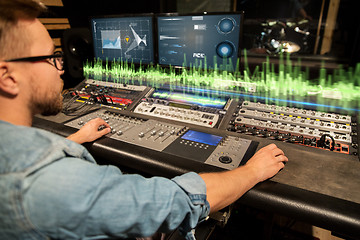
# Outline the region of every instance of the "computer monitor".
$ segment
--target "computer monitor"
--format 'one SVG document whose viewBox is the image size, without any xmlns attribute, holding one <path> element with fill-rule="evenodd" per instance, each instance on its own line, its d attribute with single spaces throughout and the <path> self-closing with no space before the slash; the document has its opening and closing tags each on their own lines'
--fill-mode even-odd
<svg viewBox="0 0 360 240">
<path fill-rule="evenodd" d="M 196 67 L 210 69 L 216 69 L 234 71 L 238 60 L 240 56 L 240 42 L 242 34 L 243 16 L 242 12 L 226 13 L 186 15 L 169 14 L 157 16 L 156 20 L 157 26 L 158 60 L 160 65 L 168 65 L 184 67 Z"/>
<path fill-rule="evenodd" d="M 128 63 L 143 64 L 149 64 L 154 63 L 153 24 L 153 15 L 146 15 L 128 16 L 124 15 L 122 16 L 111 16 L 93 17 L 90 19 L 91 25 L 91 30 L 93 38 L 94 56 L 97 59 L 112 61 L 114 60 L 119 61 L 127 61 Z"/>
</svg>

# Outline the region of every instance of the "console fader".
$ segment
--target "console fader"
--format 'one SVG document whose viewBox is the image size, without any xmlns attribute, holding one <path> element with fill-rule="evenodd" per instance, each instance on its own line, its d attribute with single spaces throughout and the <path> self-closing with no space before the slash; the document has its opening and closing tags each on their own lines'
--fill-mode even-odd
<svg viewBox="0 0 360 240">
<path fill-rule="evenodd" d="M 166 153 L 185 158 L 226 169 L 233 169 L 244 163 L 245 154 L 254 154 L 256 142 L 238 137 L 226 135 L 216 135 L 208 133 L 204 131 L 196 131 L 182 125 L 172 124 L 149 119 L 130 117 L 112 110 L 99 109 L 101 110 L 86 115 L 66 123 L 65 125 L 78 129 L 90 120 L 99 117 L 105 120 L 110 125 L 112 130 L 106 137 L 157 151 Z"/>
</svg>

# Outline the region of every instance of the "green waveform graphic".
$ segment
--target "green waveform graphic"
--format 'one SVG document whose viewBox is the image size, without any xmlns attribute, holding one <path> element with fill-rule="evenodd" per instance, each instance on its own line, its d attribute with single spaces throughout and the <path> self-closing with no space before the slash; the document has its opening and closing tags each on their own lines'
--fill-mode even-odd
<svg viewBox="0 0 360 240">
<path fill-rule="evenodd" d="M 84 73 L 86 78 L 92 78 L 96 80 L 126 84 L 143 85 L 158 88 L 164 88 L 174 91 L 190 92 L 207 97 L 228 97 L 256 101 L 260 99 L 266 103 L 292 107 L 299 103 L 304 104 L 315 104 L 317 109 L 323 111 L 334 111 L 339 109 L 348 113 L 359 112 L 360 98 L 360 62 L 356 66 L 345 69 L 341 65 L 330 73 L 325 67 L 319 69 L 318 78 L 309 79 L 309 69 L 301 67 L 301 58 L 295 62 L 290 59 L 290 54 L 279 54 L 279 62 L 277 66 L 271 63 L 268 57 L 251 72 L 247 62 L 246 50 L 244 53 L 244 69 L 239 71 L 239 59 L 235 71 L 229 71 L 211 70 L 207 68 L 194 67 L 188 68 L 162 67 L 158 65 L 150 65 L 137 67 L 133 64 L 126 61 L 103 62 L 96 59 L 92 62 L 87 61 L 84 65 Z"/>
</svg>

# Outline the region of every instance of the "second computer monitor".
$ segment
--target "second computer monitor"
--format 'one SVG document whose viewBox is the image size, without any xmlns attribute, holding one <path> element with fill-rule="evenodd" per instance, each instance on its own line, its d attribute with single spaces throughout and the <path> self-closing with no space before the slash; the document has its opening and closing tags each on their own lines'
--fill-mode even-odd
<svg viewBox="0 0 360 240">
<path fill-rule="evenodd" d="M 229 13 L 225 14 L 203 14 L 187 16 L 173 15 L 157 16 L 158 44 L 158 60 L 160 65 L 168 65 L 184 67 L 193 67 L 207 69 L 218 69 L 222 70 L 235 71 L 237 62 L 240 56 L 239 51 L 240 38 L 242 34 L 242 22 L 243 18 L 242 13 Z"/>
</svg>

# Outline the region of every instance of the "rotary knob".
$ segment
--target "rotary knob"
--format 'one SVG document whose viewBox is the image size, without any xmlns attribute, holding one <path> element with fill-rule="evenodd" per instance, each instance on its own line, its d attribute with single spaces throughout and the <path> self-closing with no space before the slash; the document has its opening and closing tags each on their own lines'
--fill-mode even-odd
<svg viewBox="0 0 360 240">
<path fill-rule="evenodd" d="M 226 164 L 230 164 L 232 161 L 231 157 L 227 156 L 220 156 L 219 159 L 220 162 Z"/>
</svg>

